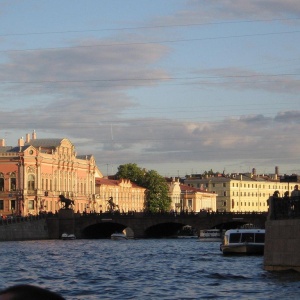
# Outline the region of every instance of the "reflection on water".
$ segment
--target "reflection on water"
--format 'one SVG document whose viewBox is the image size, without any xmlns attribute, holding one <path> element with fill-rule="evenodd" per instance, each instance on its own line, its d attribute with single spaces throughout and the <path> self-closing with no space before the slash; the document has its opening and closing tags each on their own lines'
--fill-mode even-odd
<svg viewBox="0 0 300 300">
<path fill-rule="evenodd" d="M 209 299 L 297 299 L 300 291 L 300 274 L 295 272 L 288 272 L 272 273 L 263 270 L 263 256 L 223 256 L 219 249 L 219 243 L 203 243 L 193 239 L 155 239 L 151 240 L 135 240 L 119 241 L 103 240 L 45 241 L 1 242 L 1 288 L 21 283 L 32 284 L 48 288 L 61 294 L 67 299 Z"/>
</svg>

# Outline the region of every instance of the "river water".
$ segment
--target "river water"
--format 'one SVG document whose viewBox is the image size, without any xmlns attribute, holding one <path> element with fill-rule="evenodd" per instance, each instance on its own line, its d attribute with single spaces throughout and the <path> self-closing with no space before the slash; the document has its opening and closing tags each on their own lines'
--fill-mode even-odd
<svg viewBox="0 0 300 300">
<path fill-rule="evenodd" d="M 43 287 L 59 293 L 67 299 L 216 299 L 298 299 L 300 294 L 300 274 L 295 272 L 268 272 L 263 270 L 263 256 L 223 256 L 219 249 L 219 243 L 201 242 L 195 239 L 186 240 L 182 239 L 154 239 L 117 241 L 103 240 L 81 240 L 65 241 L 59 240 L 41 241 L 1 242 L 0 260 L 1 275 L 0 284 L 1 289 L 18 284 L 31 284 Z"/>
</svg>

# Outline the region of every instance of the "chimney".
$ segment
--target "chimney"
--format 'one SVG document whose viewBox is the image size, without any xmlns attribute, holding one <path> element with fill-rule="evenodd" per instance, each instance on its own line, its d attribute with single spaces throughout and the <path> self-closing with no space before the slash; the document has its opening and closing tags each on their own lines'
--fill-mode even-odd
<svg viewBox="0 0 300 300">
<path fill-rule="evenodd" d="M 24 146 L 24 140 L 22 136 L 19 140 L 18 138 L 18 146 L 20 147 Z"/>
<path fill-rule="evenodd" d="M 35 129 L 32 134 L 32 139 L 35 140 L 36 138 L 36 134 Z"/>
<path fill-rule="evenodd" d="M 279 175 L 279 170 L 278 166 L 275 166 L 275 180 L 277 180 Z"/>
<path fill-rule="evenodd" d="M 30 134 L 26 134 L 26 143 L 29 143 L 30 141 Z"/>
<path fill-rule="evenodd" d="M 5 145 L 5 139 L 0 139 L 0 147 L 4 147 Z"/>
</svg>

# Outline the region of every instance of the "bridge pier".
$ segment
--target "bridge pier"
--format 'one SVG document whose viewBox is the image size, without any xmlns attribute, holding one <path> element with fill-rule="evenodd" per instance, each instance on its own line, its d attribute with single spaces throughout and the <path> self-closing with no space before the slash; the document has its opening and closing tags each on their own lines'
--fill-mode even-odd
<svg viewBox="0 0 300 300">
<path fill-rule="evenodd" d="M 47 221 L 48 231 L 50 240 L 51 239 L 60 239 L 63 233 L 71 234 L 75 234 L 75 222 L 74 211 L 71 209 L 60 209 L 58 213 L 58 217 L 50 218 Z"/>
</svg>

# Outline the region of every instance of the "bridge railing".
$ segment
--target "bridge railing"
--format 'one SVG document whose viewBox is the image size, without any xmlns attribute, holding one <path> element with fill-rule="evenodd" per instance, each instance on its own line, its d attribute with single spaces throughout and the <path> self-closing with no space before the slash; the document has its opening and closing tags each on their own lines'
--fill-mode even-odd
<svg viewBox="0 0 300 300">
<path fill-rule="evenodd" d="M 200 212 L 181 212 L 177 213 L 173 212 L 159 212 L 155 213 L 145 212 L 132 212 L 128 213 L 116 212 L 92 213 L 75 214 L 79 217 L 99 216 L 103 218 L 106 218 L 120 216 L 126 218 L 126 217 L 131 218 L 138 217 L 136 218 L 145 217 L 156 217 L 154 216 L 161 217 L 161 216 L 168 217 L 180 217 L 178 216 L 185 217 L 206 216 L 222 215 L 235 216 L 239 216 L 260 215 L 265 215 L 268 213 L 264 212 L 210 212 L 202 211 Z"/>
<path fill-rule="evenodd" d="M 273 196 L 269 198 L 269 219 L 274 220 L 276 220 L 300 218 L 300 197 L 275 197 Z"/>
<path fill-rule="evenodd" d="M 39 215 L 21 216 L 11 216 L 4 218 L 0 218 L 0 226 L 3 225 L 14 224 L 18 223 L 36 221 L 36 220 L 45 219 L 47 216 L 47 214 L 39 214 Z"/>
</svg>

